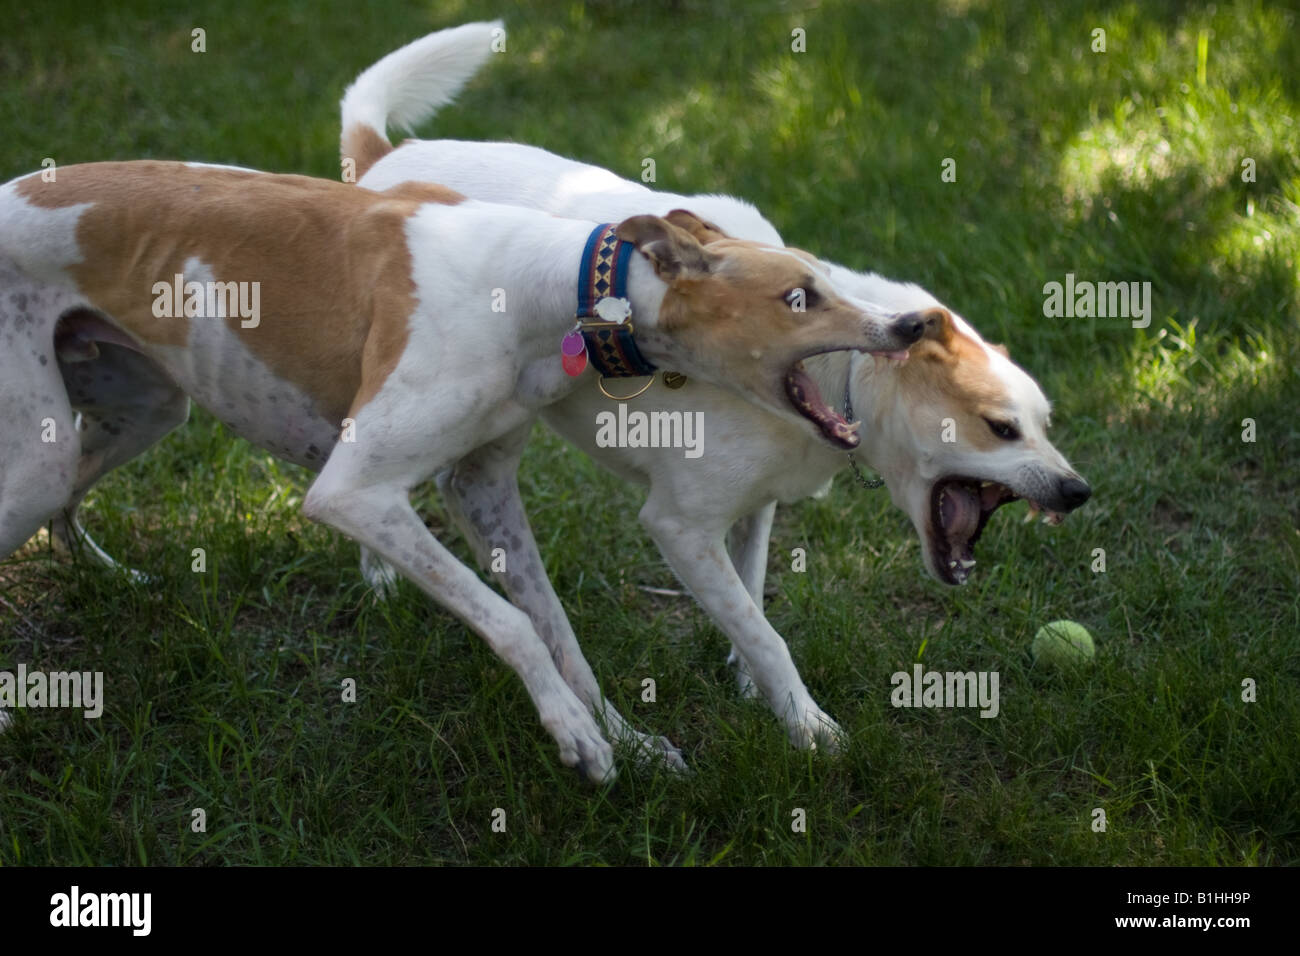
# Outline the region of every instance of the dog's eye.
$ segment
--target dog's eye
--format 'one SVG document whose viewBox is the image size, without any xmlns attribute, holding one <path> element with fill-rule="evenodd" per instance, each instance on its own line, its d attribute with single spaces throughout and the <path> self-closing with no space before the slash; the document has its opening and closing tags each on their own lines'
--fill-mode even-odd
<svg viewBox="0 0 1300 956">
<path fill-rule="evenodd" d="M 815 307 L 821 303 L 821 297 L 815 288 L 800 286 L 791 289 L 784 293 L 783 298 L 793 311 L 800 312 Z"/>
<path fill-rule="evenodd" d="M 1018 440 L 1021 436 L 1019 430 L 1012 424 L 989 419 L 985 419 L 990 428 L 996 436 L 1004 440 L 1011 441 Z"/>
</svg>

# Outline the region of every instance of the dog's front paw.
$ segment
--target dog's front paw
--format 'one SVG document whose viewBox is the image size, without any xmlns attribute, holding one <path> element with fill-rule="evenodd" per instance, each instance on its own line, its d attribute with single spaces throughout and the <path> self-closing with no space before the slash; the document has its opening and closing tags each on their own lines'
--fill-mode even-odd
<svg viewBox="0 0 1300 956">
<path fill-rule="evenodd" d="M 804 711 L 803 720 L 790 726 L 790 740 L 798 749 L 813 750 L 821 750 L 833 754 L 841 752 L 848 741 L 845 732 L 829 715 L 817 708 Z"/>
<path fill-rule="evenodd" d="M 542 723 L 559 745 L 562 764 L 576 769 L 594 783 L 612 782 L 616 776 L 613 747 L 602 735 L 590 714 L 575 702 L 558 705 L 554 713 L 542 713 Z"/>
</svg>

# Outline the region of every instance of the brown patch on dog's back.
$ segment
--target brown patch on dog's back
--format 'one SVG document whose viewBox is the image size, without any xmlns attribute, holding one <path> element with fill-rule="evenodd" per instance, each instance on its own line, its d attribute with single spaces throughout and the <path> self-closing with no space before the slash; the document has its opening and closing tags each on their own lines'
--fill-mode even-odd
<svg viewBox="0 0 1300 956">
<path fill-rule="evenodd" d="M 438 184 L 419 182 L 404 182 L 378 193 L 391 199 L 420 203 L 436 203 L 446 205 L 456 205 L 466 201 L 466 196 L 452 189 Z"/>
<path fill-rule="evenodd" d="M 83 260 L 67 269 L 90 301 L 145 345 L 185 346 L 191 322 L 216 320 L 153 316 L 154 282 L 170 282 L 194 258 L 211 269 L 215 282 L 260 282 L 260 326 L 244 329 L 237 314 L 224 319 L 230 334 L 280 379 L 290 382 L 311 397 L 320 416 L 336 423 L 374 395 L 405 349 L 415 290 L 404 224 L 423 202 L 456 203 L 463 197 L 443 188 L 413 183 L 386 194 L 320 179 L 158 162 L 92 164 L 60 168 L 56 183 L 30 177 L 17 186 L 23 198 L 46 209 L 92 203 L 79 219 L 76 234 Z"/>
</svg>

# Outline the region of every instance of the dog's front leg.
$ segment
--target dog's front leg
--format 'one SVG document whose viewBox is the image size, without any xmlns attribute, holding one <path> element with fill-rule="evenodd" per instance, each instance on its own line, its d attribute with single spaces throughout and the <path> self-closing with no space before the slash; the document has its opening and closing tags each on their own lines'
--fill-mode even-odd
<svg viewBox="0 0 1300 956">
<path fill-rule="evenodd" d="M 811 698 L 798 673 L 785 642 L 767 621 L 760 607 L 755 603 L 726 551 L 723 528 L 712 528 L 692 518 L 684 518 L 670 500 L 662 503 L 653 491 L 639 516 L 669 565 L 709 613 L 748 664 L 753 681 L 774 712 L 785 722 L 791 740 L 797 747 L 837 749 L 842 730 Z"/>
<path fill-rule="evenodd" d="M 517 673 L 537 707 L 542 723 L 559 744 L 561 760 L 597 782 L 614 777 L 613 753 L 587 709 L 567 685 L 527 616 L 493 591 L 431 535 L 409 503 L 407 488 L 393 485 L 366 485 L 349 466 L 355 459 L 333 455 L 309 490 L 302 509 L 310 518 L 326 523 L 373 550 L 428 594 L 443 604 L 487 642 L 493 651 Z"/>
<path fill-rule="evenodd" d="M 489 570 L 500 582 L 513 603 L 527 613 L 568 686 L 602 720 L 611 735 L 625 744 L 637 759 L 660 761 L 675 770 L 687 769 L 681 753 L 667 738 L 645 734 L 632 727 L 603 695 L 580 646 L 561 603 L 550 582 L 529 523 L 518 488 L 517 469 L 532 428 L 530 423 L 464 456 L 451 471 L 440 473 L 438 483 L 444 502 L 482 567 Z"/>
<path fill-rule="evenodd" d="M 774 501 L 735 521 L 728 535 L 728 549 L 737 572 L 759 610 L 764 607 L 764 587 L 771 528 L 774 520 L 776 505 Z M 734 669 L 740 694 L 743 698 L 754 698 L 760 693 L 753 681 L 747 661 L 733 643 L 726 663 Z"/>
</svg>

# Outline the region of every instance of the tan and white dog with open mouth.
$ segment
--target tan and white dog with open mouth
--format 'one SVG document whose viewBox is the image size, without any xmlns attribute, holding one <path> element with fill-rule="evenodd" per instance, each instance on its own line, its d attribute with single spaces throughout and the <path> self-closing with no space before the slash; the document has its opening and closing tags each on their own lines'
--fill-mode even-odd
<svg viewBox="0 0 1300 956">
<path fill-rule="evenodd" d="M 471 200 L 442 187 L 415 184 L 380 193 L 329 181 L 183 163 L 135 162 L 70 166 L 13 180 L 0 191 L 0 559 L 17 549 L 48 520 L 64 543 L 80 543 L 107 562 L 78 526 L 75 509 L 93 483 L 185 421 L 191 397 L 244 438 L 280 457 L 319 472 L 304 499 L 303 512 L 356 540 L 463 620 L 521 677 L 566 762 L 598 781 L 612 773 L 612 748 L 553 660 L 554 648 L 524 614 L 463 565 L 429 532 L 409 502 L 409 489 L 469 456 L 474 462 L 584 380 L 564 373 L 559 341 L 574 325 L 578 271 L 596 223 Z M 783 415 L 800 416 L 787 391 L 808 357 L 833 349 L 904 350 L 922 334 L 922 318 L 883 316 L 838 294 L 813 258 L 751 241 L 698 242 L 708 228 L 680 210 L 666 217 L 628 216 L 614 232 L 635 249 L 627 264 L 627 292 L 644 356 L 695 377 L 722 382 Z M 541 565 L 510 557 L 510 578 L 519 588 L 540 587 Z M 796 287 L 819 296 L 819 307 L 796 312 L 787 301 Z M 849 429 L 823 441 L 849 447 L 857 440 Z"/>
<path fill-rule="evenodd" d="M 975 564 L 975 545 L 994 511 L 1011 500 L 1026 499 L 1053 522 L 1088 499 L 1091 490 L 1048 439 L 1049 405 L 1038 385 L 997 346 L 919 287 L 827 264 L 834 285 L 889 312 L 925 315 L 926 333 L 904 364 L 842 353 L 820 356 L 807 363 L 818 405 L 847 420 L 855 408 L 864 421 L 862 439 L 849 458 L 879 472 L 920 536 L 925 568 L 946 585 L 966 583 Z M 678 391 L 652 389 L 636 401 L 640 411 L 684 414 L 703 409 L 710 432 L 708 452 L 697 461 L 655 448 L 600 447 L 593 422 L 615 406 L 591 387 L 575 390 L 540 413 L 550 426 L 612 471 L 650 486 L 640 519 L 673 569 L 731 641 L 742 693 L 762 693 L 798 746 L 833 745 L 839 729 L 808 694 L 783 640 L 762 614 L 762 597 L 770 530 L 776 502 L 796 500 L 822 491 L 846 461 L 806 423 L 772 415 L 706 383 L 693 381 Z M 657 192 L 602 169 L 520 144 L 409 140 L 394 150 L 386 136 L 387 125 L 409 128 L 433 116 L 486 61 L 500 22 L 470 24 L 432 34 L 390 54 L 361 74 L 342 102 L 342 153 L 362 171 L 361 185 L 382 189 L 406 182 L 441 181 L 475 197 L 590 218 L 617 218 L 633 211 L 689 207 L 729 234 L 781 245 L 777 230 L 746 202 L 720 195 L 686 196 Z M 464 459 L 440 482 L 460 526 L 482 557 L 508 535 L 520 535 L 529 562 L 540 565 L 513 477 L 529 431 L 524 427 Z M 500 581 L 510 597 L 564 653 L 559 662 L 576 693 L 598 710 L 602 700 L 555 592 L 527 588 L 503 574 Z M 371 583 L 383 584 L 381 567 L 366 565 Z"/>
</svg>

